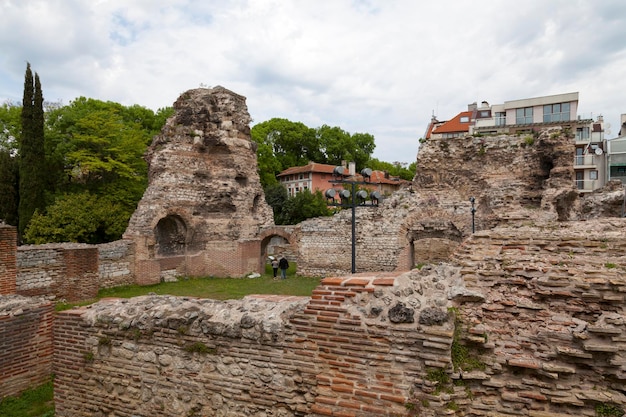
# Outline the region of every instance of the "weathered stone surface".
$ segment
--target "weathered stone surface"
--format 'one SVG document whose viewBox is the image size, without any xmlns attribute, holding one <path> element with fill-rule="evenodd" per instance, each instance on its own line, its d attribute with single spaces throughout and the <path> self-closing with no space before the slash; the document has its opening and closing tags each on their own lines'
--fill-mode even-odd
<svg viewBox="0 0 626 417">
<path fill-rule="evenodd" d="M 235 243 L 248 241 L 257 238 L 260 228 L 273 225 L 273 214 L 264 197 L 257 170 L 256 145 L 250 138 L 250 119 L 244 97 L 222 87 L 202 88 L 184 92 L 174 104 L 175 113 L 167 121 L 160 134 L 155 136 L 146 154 L 149 167 L 149 185 L 130 221 L 124 237 L 136 241 L 138 261 L 165 257 L 206 255 L 186 264 L 187 270 L 196 275 L 203 274 L 221 275 L 234 268 L 228 264 L 236 263 L 236 256 L 246 256 Z M 211 256 L 215 251 L 226 250 L 232 261 L 225 256 Z"/>
<path fill-rule="evenodd" d="M 448 313 L 438 308 L 427 308 L 420 311 L 419 322 L 421 324 L 430 326 L 433 325 L 440 325 L 448 321 L 449 317 Z"/>
</svg>

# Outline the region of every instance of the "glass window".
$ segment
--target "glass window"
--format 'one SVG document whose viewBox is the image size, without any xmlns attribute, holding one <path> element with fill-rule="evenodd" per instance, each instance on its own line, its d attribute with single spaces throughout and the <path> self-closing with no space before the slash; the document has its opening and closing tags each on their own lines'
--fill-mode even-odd
<svg viewBox="0 0 626 417">
<path fill-rule="evenodd" d="M 570 121 L 570 102 L 566 103 L 559 103 L 547 105 L 544 105 L 543 110 L 543 119 L 544 123 L 556 122 L 563 121 Z"/>
<path fill-rule="evenodd" d="M 495 122 L 496 126 L 504 126 L 506 123 L 506 113 L 504 112 L 496 112 L 495 115 Z"/>
<path fill-rule="evenodd" d="M 460 118 L 460 122 L 463 123 L 468 123 L 469 121 L 469 117 L 467 116 L 463 116 Z"/>
<path fill-rule="evenodd" d="M 533 123 L 533 108 L 531 107 L 528 107 L 524 108 L 520 108 L 516 109 L 516 124 L 529 124 Z"/>
<path fill-rule="evenodd" d="M 576 131 L 576 140 L 580 141 L 583 140 L 588 140 L 590 137 L 590 128 L 588 127 L 578 127 Z"/>
<path fill-rule="evenodd" d="M 598 178 L 598 171 L 596 170 L 594 170 L 589 172 L 589 179 L 592 180 L 597 180 Z"/>
</svg>

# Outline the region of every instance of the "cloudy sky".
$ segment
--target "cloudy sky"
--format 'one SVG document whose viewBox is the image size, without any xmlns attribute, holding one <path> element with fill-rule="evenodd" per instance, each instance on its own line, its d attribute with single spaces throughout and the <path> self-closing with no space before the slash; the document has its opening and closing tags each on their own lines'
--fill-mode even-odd
<svg viewBox="0 0 626 417">
<path fill-rule="evenodd" d="M 619 115 L 626 112 L 626 24 L 626 0 L 495 0 L 480 2 L 457 0 L 7 0 L 0 0 L 0 100 L 21 101 L 26 61 L 39 74 L 46 100 L 67 103 L 80 96 L 157 108 L 170 106 L 184 90 L 220 85 L 247 97 L 247 105 L 255 124 L 276 117 L 302 122 L 310 127 L 338 126 L 348 131 L 373 133 L 377 146 L 373 156 L 385 161 L 415 162 L 419 142 L 433 113 L 441 120 L 451 118 L 475 101 L 495 104 L 510 100 L 579 91 L 579 114 L 596 118 L 600 114 L 611 124 L 612 138 L 619 129 Z"/>
</svg>

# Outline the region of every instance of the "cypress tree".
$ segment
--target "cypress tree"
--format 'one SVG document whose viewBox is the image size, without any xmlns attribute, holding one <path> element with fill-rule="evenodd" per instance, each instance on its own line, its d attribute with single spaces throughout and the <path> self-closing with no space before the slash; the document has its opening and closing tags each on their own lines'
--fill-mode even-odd
<svg viewBox="0 0 626 417">
<path fill-rule="evenodd" d="M 44 194 L 46 181 L 43 119 L 43 96 L 38 75 L 33 79 L 30 63 L 27 63 L 24 86 L 23 102 L 21 119 L 22 123 L 22 132 L 19 144 L 19 182 L 18 227 L 20 236 L 22 236 L 34 213 L 38 209 L 42 210 L 45 206 Z"/>
</svg>

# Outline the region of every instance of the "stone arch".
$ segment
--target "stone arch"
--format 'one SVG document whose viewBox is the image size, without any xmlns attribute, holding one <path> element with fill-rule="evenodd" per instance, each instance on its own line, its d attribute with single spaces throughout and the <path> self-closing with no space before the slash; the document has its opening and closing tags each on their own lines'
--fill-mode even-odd
<svg viewBox="0 0 626 417">
<path fill-rule="evenodd" d="M 187 241 L 187 226 L 184 220 L 179 215 L 171 214 L 160 219 L 155 227 L 156 249 L 156 254 L 160 256 L 172 256 L 181 255 L 185 253 Z"/>
<path fill-rule="evenodd" d="M 463 234 L 452 221 L 438 220 L 421 220 L 408 227 L 406 231 L 406 238 L 409 246 L 407 260 L 409 269 L 420 263 L 426 263 L 447 261 L 463 239 Z"/>
<path fill-rule="evenodd" d="M 259 234 L 260 244 L 260 258 L 264 264 L 270 255 L 271 256 L 285 255 L 290 262 L 297 262 L 297 249 L 294 244 L 295 240 L 294 236 L 284 227 L 275 226 L 264 230 Z"/>
</svg>

